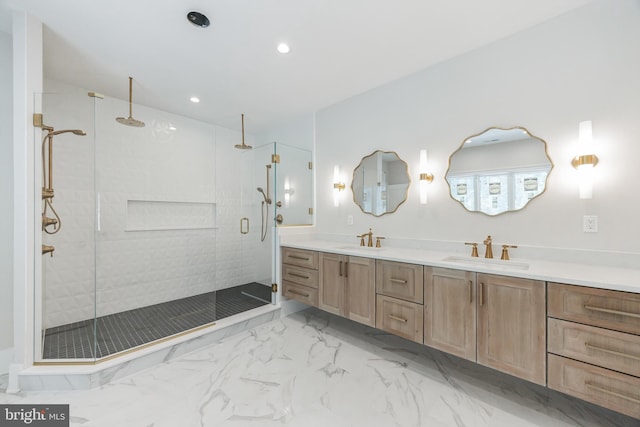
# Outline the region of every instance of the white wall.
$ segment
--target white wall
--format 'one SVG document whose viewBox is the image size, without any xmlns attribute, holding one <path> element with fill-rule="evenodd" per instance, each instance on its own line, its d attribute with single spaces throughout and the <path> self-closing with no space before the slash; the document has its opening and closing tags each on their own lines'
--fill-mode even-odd
<svg viewBox="0 0 640 427">
<path fill-rule="evenodd" d="M 41 239 L 35 231 L 36 221 L 40 219 L 35 217 L 35 190 L 38 176 L 34 166 L 36 156 L 33 143 L 39 135 L 32 123 L 32 117 L 36 109 L 34 94 L 42 93 L 42 25 L 40 21 L 22 12 L 14 11 L 12 17 L 13 59 L 13 248 L 13 333 L 14 341 L 13 362 L 10 368 L 10 376 L 7 391 L 12 392 L 18 389 L 16 373 L 24 366 L 31 366 L 33 359 L 33 319 L 37 316 L 33 309 L 34 293 L 34 277 L 40 277 L 40 249 Z"/>
<path fill-rule="evenodd" d="M 8 372 L 8 367 L 11 361 L 13 344 L 13 283 L 9 279 L 13 274 L 13 151 L 12 147 L 13 137 L 13 109 L 12 86 L 13 80 L 12 39 L 11 35 L 0 31 L 0 91 L 3 95 L 0 99 L 0 201 L 0 254 L 0 293 L 2 297 L 0 301 L 0 374 Z"/>
<path fill-rule="evenodd" d="M 319 111 L 316 116 L 317 200 L 318 232 L 354 235 L 372 227 L 375 234 L 390 237 L 450 241 L 480 241 L 490 233 L 496 242 L 535 246 L 638 253 L 636 225 L 640 204 L 636 183 L 640 182 L 640 170 L 636 163 L 640 155 L 640 56 L 638 50 L 640 35 L 640 3 L 635 0 L 599 1 L 515 35 Z M 444 177 L 450 156 L 468 136 L 476 134 L 491 126 L 509 127 L 521 125 L 548 142 L 549 154 L 555 165 L 549 180 L 547 192 L 521 211 L 493 217 L 469 213 L 450 198 Z M 408 201 L 393 214 L 377 218 L 362 214 L 352 201 L 348 186 L 352 171 L 362 157 L 377 149 L 395 151 L 409 163 L 412 182 Z M 594 136 L 599 145 L 596 152 L 599 157 L 593 200 L 579 200 L 576 172 L 569 163 L 576 151 L 578 122 L 592 119 Z M 427 148 L 434 178 L 427 206 L 419 204 L 417 187 L 419 151 Z M 334 164 L 339 164 L 348 178 L 340 208 L 334 208 L 332 202 L 332 176 Z M 586 214 L 599 216 L 599 233 L 582 232 L 582 216 Z M 354 215 L 354 226 L 347 225 L 347 215 Z"/>
</svg>

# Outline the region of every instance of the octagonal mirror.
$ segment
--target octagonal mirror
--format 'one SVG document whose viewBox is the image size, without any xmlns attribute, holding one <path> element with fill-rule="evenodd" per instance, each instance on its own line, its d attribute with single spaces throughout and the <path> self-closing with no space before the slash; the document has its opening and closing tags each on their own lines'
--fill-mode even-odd
<svg viewBox="0 0 640 427">
<path fill-rule="evenodd" d="M 410 183 L 407 163 L 401 159 L 395 152 L 390 152 L 377 150 L 371 154 L 365 156 L 354 170 L 351 186 L 354 202 L 360 207 L 363 212 L 377 216 L 395 212 L 402 203 L 406 200 Z"/>
<path fill-rule="evenodd" d="M 450 196 L 469 211 L 483 213 L 491 216 L 522 209 L 533 199 L 541 195 L 546 189 L 548 175 L 553 167 L 553 163 L 548 155 L 546 142 L 540 138 L 532 135 L 524 127 L 515 127 L 507 129 L 492 127 L 481 133 L 465 138 L 460 147 L 450 156 L 446 179 L 449 185 Z"/>
</svg>

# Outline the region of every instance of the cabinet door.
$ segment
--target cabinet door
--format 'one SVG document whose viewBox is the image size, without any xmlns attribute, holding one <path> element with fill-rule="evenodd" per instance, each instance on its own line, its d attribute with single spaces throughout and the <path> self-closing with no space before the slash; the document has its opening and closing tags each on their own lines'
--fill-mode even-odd
<svg viewBox="0 0 640 427">
<path fill-rule="evenodd" d="M 472 361 L 476 361 L 476 307 L 475 302 L 476 296 L 475 273 L 465 271 L 431 267 L 425 267 L 424 324 L 424 340 L 427 345 Z"/>
<path fill-rule="evenodd" d="M 375 259 L 356 257 L 347 257 L 346 270 L 347 293 L 346 304 L 346 311 L 345 316 L 352 320 L 371 326 L 375 327 Z"/>
<path fill-rule="evenodd" d="M 339 315 L 344 315 L 345 295 L 345 278 L 344 274 L 346 263 L 346 259 L 344 256 L 330 253 L 320 253 L 319 258 L 319 294 L 318 307 L 328 312 Z"/>
<path fill-rule="evenodd" d="M 477 342 L 478 348 L 477 361 L 481 364 L 542 385 L 546 383 L 546 374 L 545 284 L 541 281 L 485 274 L 477 274 L 478 288 L 478 329 Z"/>
</svg>

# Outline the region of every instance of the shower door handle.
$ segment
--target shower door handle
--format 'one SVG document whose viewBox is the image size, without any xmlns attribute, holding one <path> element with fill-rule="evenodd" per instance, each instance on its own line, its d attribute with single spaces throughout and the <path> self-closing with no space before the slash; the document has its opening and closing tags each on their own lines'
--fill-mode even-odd
<svg viewBox="0 0 640 427">
<path fill-rule="evenodd" d="M 241 234 L 248 234 L 249 232 L 249 218 L 245 217 L 242 217 L 240 221 L 240 230 Z M 246 230 L 245 228 L 246 225 Z"/>
</svg>

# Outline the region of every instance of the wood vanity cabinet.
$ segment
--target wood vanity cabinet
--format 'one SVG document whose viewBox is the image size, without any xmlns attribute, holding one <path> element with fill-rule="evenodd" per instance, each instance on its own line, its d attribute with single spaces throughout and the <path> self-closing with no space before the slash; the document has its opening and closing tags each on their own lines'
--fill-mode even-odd
<svg viewBox="0 0 640 427">
<path fill-rule="evenodd" d="M 548 361 L 549 365 L 548 387 L 640 419 L 640 295 L 631 293 L 555 283 L 548 283 Z"/>
<path fill-rule="evenodd" d="M 541 281 L 433 267 L 425 267 L 425 307 L 424 344 L 492 368 L 542 385 L 546 384 L 546 332 L 545 283 Z"/>
<path fill-rule="evenodd" d="M 318 308 L 370 326 L 375 326 L 375 259 L 351 256 L 320 252 L 319 257 L 319 293 Z"/>
<path fill-rule="evenodd" d="M 424 267 L 424 344 L 469 360 L 476 361 L 476 273 L 466 271 L 432 267 Z"/>
<path fill-rule="evenodd" d="M 314 251 L 310 251 L 290 248 L 282 248 L 282 283 L 283 287 L 282 292 L 283 296 L 294 299 L 309 305 L 318 307 L 318 253 Z"/>
<path fill-rule="evenodd" d="M 424 290 L 423 281 L 423 266 L 413 264 L 381 260 L 376 260 L 376 328 L 380 329 L 419 343 L 423 343 L 423 310 L 423 294 Z"/>
<path fill-rule="evenodd" d="M 481 364 L 541 385 L 546 385 L 546 301 L 545 282 L 528 279 L 477 273 L 477 362 Z"/>
</svg>

